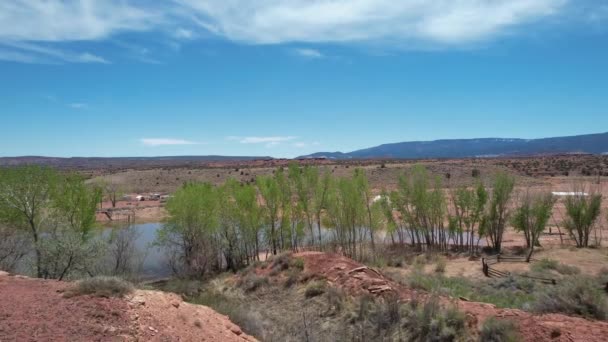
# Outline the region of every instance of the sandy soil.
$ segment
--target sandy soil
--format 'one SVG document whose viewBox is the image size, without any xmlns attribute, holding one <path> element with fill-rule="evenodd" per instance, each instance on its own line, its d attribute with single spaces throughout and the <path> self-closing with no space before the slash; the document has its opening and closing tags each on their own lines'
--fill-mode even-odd
<svg viewBox="0 0 608 342">
<path fill-rule="evenodd" d="M 10 275 L 0 271 L 0 341 L 219 341 L 255 341 L 255 339 L 245 334 L 225 316 L 219 314 L 207 307 L 185 303 L 178 296 L 155 291 L 138 290 L 127 298 L 104 298 L 85 296 L 64 298 L 62 294 L 70 283 L 36 279 Z"/>
</svg>

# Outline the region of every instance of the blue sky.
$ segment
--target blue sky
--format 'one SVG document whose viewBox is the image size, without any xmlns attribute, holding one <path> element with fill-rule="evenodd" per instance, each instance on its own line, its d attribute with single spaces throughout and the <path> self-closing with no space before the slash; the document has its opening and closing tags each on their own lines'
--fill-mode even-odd
<svg viewBox="0 0 608 342">
<path fill-rule="evenodd" d="M 221 155 L 266 155 L 288 158 L 317 151 L 348 151 L 391 142 L 450 138 L 505 137 L 530 138 L 608 132 L 608 5 L 605 1 L 543 0 L 404 0 L 400 1 L 378 0 L 183 0 L 150 2 L 141 0 L 71 1 L 10 0 L 0 2 L 0 155 L 95 156 Z"/>
</svg>

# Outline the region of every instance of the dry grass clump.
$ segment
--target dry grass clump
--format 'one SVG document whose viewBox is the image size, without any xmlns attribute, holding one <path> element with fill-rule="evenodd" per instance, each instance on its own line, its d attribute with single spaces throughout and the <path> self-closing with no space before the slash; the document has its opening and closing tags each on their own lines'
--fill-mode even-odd
<svg viewBox="0 0 608 342">
<path fill-rule="evenodd" d="M 506 319 L 498 319 L 495 317 L 490 317 L 484 321 L 483 325 L 480 331 L 479 340 L 481 342 L 516 342 L 520 340 L 516 325 L 512 320 Z"/>
<path fill-rule="evenodd" d="M 241 288 L 246 292 L 253 292 L 265 285 L 269 283 L 268 277 L 260 276 L 252 273 L 244 276 L 238 279 L 237 286 Z"/>
<path fill-rule="evenodd" d="M 325 282 L 319 281 L 316 281 L 309 283 L 305 290 L 305 296 L 306 298 L 310 298 L 318 296 L 323 294 L 326 290 L 326 286 Z"/>
<path fill-rule="evenodd" d="M 64 297 L 68 298 L 71 297 L 83 295 L 90 295 L 100 297 L 122 297 L 134 291 L 134 288 L 132 284 L 118 277 L 99 276 L 85 279 L 78 281 L 64 293 Z"/>
<path fill-rule="evenodd" d="M 439 257 L 436 262 L 435 269 L 433 270 L 437 273 L 444 273 L 447 265 L 447 262 L 445 258 L 443 257 Z"/>
<path fill-rule="evenodd" d="M 576 267 L 563 264 L 555 260 L 545 258 L 533 263 L 531 267 L 532 271 L 541 273 L 545 271 L 550 271 L 552 270 L 557 272 L 562 275 L 573 275 L 580 274 L 580 269 Z"/>
</svg>

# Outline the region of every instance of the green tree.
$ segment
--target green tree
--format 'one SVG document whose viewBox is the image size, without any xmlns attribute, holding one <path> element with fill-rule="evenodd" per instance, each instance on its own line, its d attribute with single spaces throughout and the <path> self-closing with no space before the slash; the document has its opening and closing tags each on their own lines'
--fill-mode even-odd
<svg viewBox="0 0 608 342">
<path fill-rule="evenodd" d="M 513 177 L 501 172 L 494 177 L 492 191 L 488 209 L 482 221 L 481 230 L 484 235 L 488 238 L 494 251 L 498 253 L 501 251 L 503 235 L 508 221 L 509 213 L 508 207 L 513 189 L 514 189 L 515 181 Z"/>
<path fill-rule="evenodd" d="M 515 210 L 511 219 L 511 223 L 516 230 L 523 233 L 526 240 L 526 244 L 529 249 L 526 260 L 529 263 L 535 246 L 539 246 L 539 237 L 544 230 L 551 216 L 552 210 L 555 200 L 551 193 L 539 195 L 532 195 L 527 192 L 520 204 Z"/>
<path fill-rule="evenodd" d="M 215 235 L 218 228 L 218 205 L 216 189 L 210 183 L 189 183 L 180 188 L 166 204 L 169 217 L 166 224 L 158 231 L 156 242 L 168 249 L 171 256 L 171 265 L 175 273 L 191 276 L 201 276 L 213 268 L 220 269 L 219 261 L 217 261 L 218 249 L 218 243 Z"/>
<path fill-rule="evenodd" d="M 441 185 L 441 181 L 439 177 L 431 177 L 424 166 L 420 165 L 415 165 L 408 174 L 402 175 L 399 180 L 398 192 L 393 196 L 396 203 L 405 226 L 409 228 L 412 244 L 422 247 L 423 243 L 428 249 L 447 249 L 448 243 L 448 237 L 444 225 L 446 208 L 445 199 Z"/>
<path fill-rule="evenodd" d="M 366 225 L 368 229 L 371 243 L 372 251 L 375 251 L 375 241 L 374 236 L 375 232 L 378 228 L 379 224 L 377 217 L 374 212 L 378 210 L 373 208 L 373 199 L 371 191 L 365 171 L 362 169 L 355 169 L 354 178 L 357 187 L 363 202 L 366 220 Z"/>
<path fill-rule="evenodd" d="M 364 203 L 362 195 L 355 180 L 348 178 L 342 178 L 337 180 L 328 195 L 328 213 L 326 222 L 329 227 L 333 228 L 337 243 L 342 247 L 346 255 L 354 259 L 362 257 L 361 245 L 364 237 L 360 229 L 364 222 Z"/>
<path fill-rule="evenodd" d="M 475 232 L 479 230 L 478 226 L 481 220 L 486 203 L 488 195 L 483 183 L 478 182 L 477 186 L 472 189 L 462 186 L 451 192 L 452 209 L 455 214 L 448 217 L 450 227 L 450 231 L 456 236 L 455 240 L 456 244 L 467 249 L 471 255 L 474 253 L 477 245 L 475 239 Z"/>
<path fill-rule="evenodd" d="M 566 213 L 566 217 L 563 223 L 564 226 L 569 233 L 571 237 L 575 240 L 576 246 L 580 248 L 589 246 L 589 240 L 596 221 L 600 215 L 602 198 L 600 194 L 587 194 L 582 191 L 576 191 L 575 195 L 567 197 L 565 201 Z"/>
<path fill-rule="evenodd" d="M 299 208 L 305 218 L 308 229 L 311 235 L 311 240 L 314 245 L 314 219 L 315 209 L 314 204 L 315 194 L 319 181 L 319 173 L 318 168 L 307 166 L 302 168 L 292 162 L 289 166 L 289 177 L 292 182 L 294 191 L 297 198 Z M 321 243 L 320 229 L 319 231 L 319 244 Z"/>
<path fill-rule="evenodd" d="M 321 177 L 317 183 L 312 204 L 317 225 L 318 235 L 319 244 L 322 244 L 322 235 L 321 228 L 322 216 L 323 210 L 327 208 L 328 195 L 333 181 L 331 173 L 326 171 Z"/>
<path fill-rule="evenodd" d="M 101 189 L 88 187 L 81 176 L 71 174 L 61 175 L 49 168 L 36 166 L 28 166 L 0 170 L 0 217 L 6 226 L 28 232 L 35 252 L 35 272 L 37 277 L 63 279 L 75 271 L 84 274 L 91 273 L 91 266 L 101 254 L 103 246 L 94 232 L 96 207 L 101 197 Z"/>
<path fill-rule="evenodd" d="M 245 248 L 248 255 L 248 259 L 255 260 L 259 260 L 260 238 L 260 234 L 262 227 L 262 210 L 257 199 L 257 189 L 252 185 L 246 184 L 241 186 L 235 185 L 233 194 L 236 207 L 237 208 L 236 213 L 244 241 Z"/>
<path fill-rule="evenodd" d="M 0 168 L 0 218 L 7 226 L 28 231 L 35 250 L 35 264 L 37 277 L 43 277 L 41 239 L 46 221 L 49 216 L 49 210 L 51 202 L 51 197 L 56 185 L 58 177 L 57 172 L 47 167 L 33 166 L 26 166 L 14 168 Z"/>
<path fill-rule="evenodd" d="M 278 182 L 274 177 L 267 176 L 257 177 L 257 183 L 263 202 L 263 211 L 266 223 L 267 223 L 270 229 L 266 235 L 267 239 L 272 250 L 272 254 L 276 256 L 278 247 L 277 230 L 277 225 L 279 217 L 279 211 L 281 204 L 281 194 Z"/>
</svg>

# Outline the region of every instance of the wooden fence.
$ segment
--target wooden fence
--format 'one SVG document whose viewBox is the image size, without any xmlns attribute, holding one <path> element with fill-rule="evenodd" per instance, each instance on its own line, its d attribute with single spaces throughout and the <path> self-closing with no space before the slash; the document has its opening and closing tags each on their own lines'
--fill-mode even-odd
<svg viewBox="0 0 608 342">
<path fill-rule="evenodd" d="M 509 256 L 505 256 L 498 254 L 496 255 L 482 258 L 482 268 L 483 272 L 486 277 L 495 278 L 502 278 L 506 277 L 513 276 L 510 272 L 502 271 L 498 270 L 491 266 L 503 262 L 526 262 L 526 257 Z M 525 275 L 518 274 L 514 276 L 531 279 L 545 284 L 550 284 L 554 285 L 557 283 L 555 279 L 547 278 L 536 277 Z"/>
</svg>

